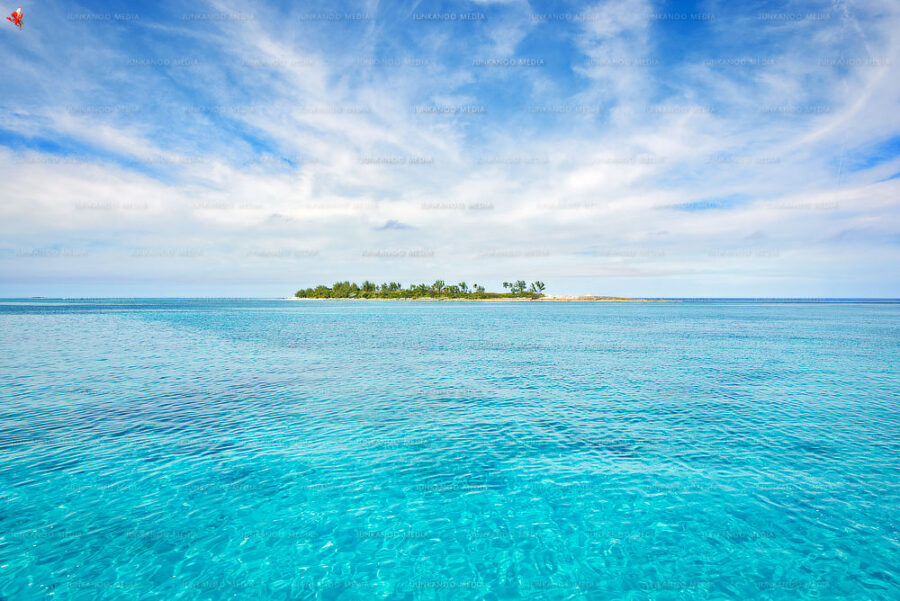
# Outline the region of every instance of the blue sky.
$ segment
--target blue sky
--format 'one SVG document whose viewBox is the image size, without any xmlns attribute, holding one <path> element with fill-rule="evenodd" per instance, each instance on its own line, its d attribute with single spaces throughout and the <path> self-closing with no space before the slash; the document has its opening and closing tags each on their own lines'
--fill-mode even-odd
<svg viewBox="0 0 900 601">
<path fill-rule="evenodd" d="M 544 280 L 549 292 L 643 296 L 900 297 L 900 4 L 887 0 L 852 2 L 619 2 L 312 3 L 24 3 L 24 28 L 0 27 L 5 74 L 0 83 L 0 162 L 0 296 L 282 296 L 302 287 L 345 279 L 387 281 L 475 280 L 497 290 L 508 279 Z"/>
</svg>

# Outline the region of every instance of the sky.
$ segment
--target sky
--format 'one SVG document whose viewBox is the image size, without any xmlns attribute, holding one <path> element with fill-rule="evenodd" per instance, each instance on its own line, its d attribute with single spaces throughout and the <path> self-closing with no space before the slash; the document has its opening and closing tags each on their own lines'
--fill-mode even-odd
<svg viewBox="0 0 900 601">
<path fill-rule="evenodd" d="M 469 282 L 499 291 L 506 280 L 543 280 L 549 293 L 666 297 L 900 297 L 900 3 L 890 0 L 823 2 L 524 2 L 154 2 L 25 2 L 22 30 L 3 20 L 0 36 L 4 73 L 0 83 L 0 297 L 288 296 L 299 288 L 338 281 Z"/>
</svg>

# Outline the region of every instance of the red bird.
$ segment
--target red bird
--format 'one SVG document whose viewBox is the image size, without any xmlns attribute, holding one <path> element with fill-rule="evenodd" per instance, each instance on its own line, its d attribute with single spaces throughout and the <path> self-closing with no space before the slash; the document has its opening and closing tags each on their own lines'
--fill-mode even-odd
<svg viewBox="0 0 900 601">
<path fill-rule="evenodd" d="M 23 16 L 22 9 L 18 7 L 17 11 L 13 12 L 10 17 L 7 17 L 7 20 L 11 21 L 13 24 L 21 29 L 22 27 L 22 22 Z"/>
</svg>

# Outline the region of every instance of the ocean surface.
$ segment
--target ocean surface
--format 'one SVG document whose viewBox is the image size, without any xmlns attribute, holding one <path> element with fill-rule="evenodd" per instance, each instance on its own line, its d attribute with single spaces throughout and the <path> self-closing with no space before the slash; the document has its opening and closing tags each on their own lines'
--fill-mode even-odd
<svg viewBox="0 0 900 601">
<path fill-rule="evenodd" d="M 0 300 L 0 597 L 3 601 L 62 600 L 300 599 L 803 600 L 900 600 L 900 302 L 473 303 L 469 302 L 147 300 Z"/>
</svg>

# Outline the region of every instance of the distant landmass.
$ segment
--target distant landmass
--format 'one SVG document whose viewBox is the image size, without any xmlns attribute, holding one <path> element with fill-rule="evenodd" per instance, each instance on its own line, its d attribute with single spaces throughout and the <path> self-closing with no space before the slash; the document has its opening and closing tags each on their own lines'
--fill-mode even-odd
<svg viewBox="0 0 900 601">
<path fill-rule="evenodd" d="M 523 280 L 503 282 L 503 286 L 506 292 L 489 292 L 479 284 L 470 285 L 465 282 L 449 284 L 442 280 L 437 280 L 431 284 L 417 284 L 404 288 L 401 283 L 393 282 L 379 284 L 366 280 L 360 285 L 347 281 L 337 282 L 330 287 L 324 285 L 298 290 L 292 298 L 303 299 L 372 299 L 395 300 L 515 300 L 565 302 L 663 302 L 644 299 L 604 296 L 548 295 L 543 293 L 546 287 L 545 282 L 537 281 L 529 283 Z"/>
</svg>

